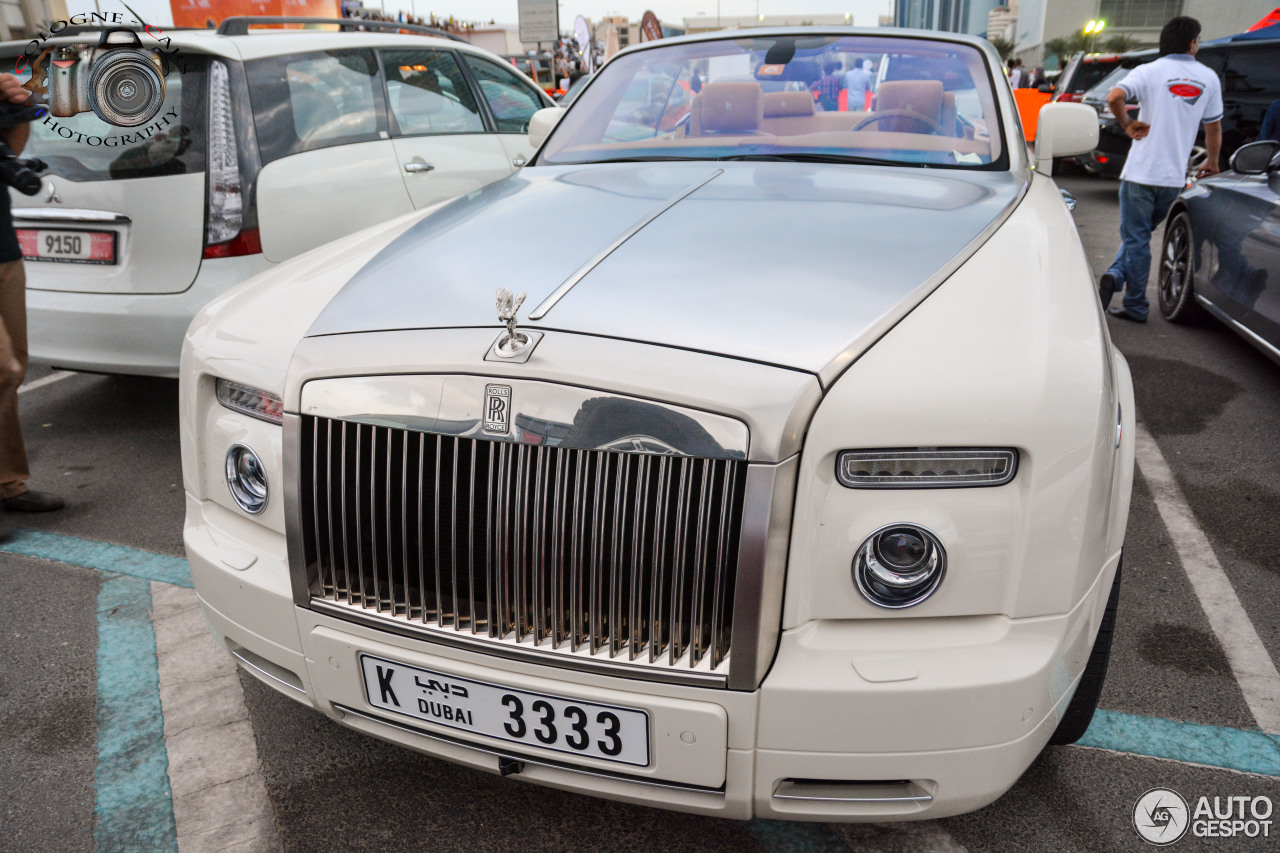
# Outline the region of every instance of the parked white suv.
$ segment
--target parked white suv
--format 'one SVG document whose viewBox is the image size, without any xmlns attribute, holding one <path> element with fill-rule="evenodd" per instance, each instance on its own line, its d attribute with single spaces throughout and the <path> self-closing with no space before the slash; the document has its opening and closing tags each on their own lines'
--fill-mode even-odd
<svg viewBox="0 0 1280 853">
<path fill-rule="evenodd" d="M 514 172 L 532 153 L 527 134 L 529 116 L 552 103 L 536 84 L 491 53 L 446 38 L 368 31 L 248 29 L 257 20 L 232 18 L 217 29 L 139 33 L 146 47 L 172 50 L 164 104 L 155 120 L 143 127 L 114 127 L 90 113 L 35 121 L 25 154 L 50 164 L 39 196 L 14 196 L 14 219 L 26 255 L 31 361 L 65 368 L 104 372 L 176 376 L 184 333 L 192 317 L 213 297 L 278 262 L 363 228 L 469 192 Z M 28 43 L 0 44 L 0 66 L 8 68 Z M 48 45 L 96 42 L 97 32 L 49 39 Z"/>
</svg>

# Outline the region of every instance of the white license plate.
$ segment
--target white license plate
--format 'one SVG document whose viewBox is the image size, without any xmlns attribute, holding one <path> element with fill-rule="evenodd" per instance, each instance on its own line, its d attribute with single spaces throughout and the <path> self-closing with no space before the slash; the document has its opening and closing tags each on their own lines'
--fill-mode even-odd
<svg viewBox="0 0 1280 853">
<path fill-rule="evenodd" d="M 97 264 L 116 264 L 116 233 L 109 231 L 67 230 L 16 228 L 24 259 L 29 260 Z"/>
<path fill-rule="evenodd" d="M 521 744 L 540 747 L 564 753 L 641 766 L 649 765 L 648 714 L 642 711 L 526 691 L 457 677 L 367 655 L 360 656 L 367 699 L 373 707 L 419 720 Z"/>
</svg>

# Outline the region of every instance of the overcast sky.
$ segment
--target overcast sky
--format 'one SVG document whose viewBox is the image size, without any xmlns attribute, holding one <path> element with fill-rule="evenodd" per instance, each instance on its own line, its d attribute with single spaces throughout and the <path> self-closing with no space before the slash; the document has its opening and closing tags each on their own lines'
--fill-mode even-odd
<svg viewBox="0 0 1280 853">
<path fill-rule="evenodd" d="M 702 11 L 713 18 L 717 13 L 717 0 L 565 0 L 561 4 L 561 29 L 568 32 L 577 14 L 594 19 L 610 14 L 621 14 L 637 21 L 650 8 L 660 19 L 679 25 L 685 17 L 693 17 Z M 452 15 L 463 20 L 486 21 L 493 19 L 500 23 L 515 23 L 518 18 L 516 0 L 363 0 L 366 6 L 378 7 L 383 1 L 388 12 L 405 11 L 425 15 L 432 12 L 442 16 Z M 857 26 L 875 26 L 879 15 L 890 13 L 891 0 L 759 0 L 759 14 L 852 14 Z M 168 0 L 124 0 L 149 22 L 161 26 L 173 23 Z M 722 16 L 743 16 L 756 14 L 757 0 L 719 0 L 719 11 Z M 91 11 L 94 7 L 92 0 L 68 0 L 67 5 L 70 11 Z M 118 0 L 97 0 L 103 11 L 123 10 Z"/>
</svg>

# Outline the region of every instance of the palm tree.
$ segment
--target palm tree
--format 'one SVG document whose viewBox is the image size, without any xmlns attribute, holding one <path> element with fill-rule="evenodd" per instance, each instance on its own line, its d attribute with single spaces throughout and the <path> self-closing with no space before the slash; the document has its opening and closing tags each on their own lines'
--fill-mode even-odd
<svg viewBox="0 0 1280 853">
<path fill-rule="evenodd" d="M 1131 36 L 1123 34 L 1117 34 L 1111 36 L 1104 42 L 1103 47 L 1108 51 L 1116 53 L 1124 53 L 1137 47 L 1139 43 L 1137 39 Z"/>
<path fill-rule="evenodd" d="M 1047 66 L 1050 57 L 1055 57 L 1057 60 L 1057 65 L 1061 70 L 1065 65 L 1067 60 L 1074 52 L 1071 48 L 1070 39 L 1063 37 L 1058 37 L 1044 41 L 1045 62 Z"/>
<path fill-rule="evenodd" d="M 1014 42 L 1001 36 L 996 36 L 989 40 L 998 53 L 1002 61 L 1007 61 L 1012 54 L 1015 48 Z"/>
</svg>

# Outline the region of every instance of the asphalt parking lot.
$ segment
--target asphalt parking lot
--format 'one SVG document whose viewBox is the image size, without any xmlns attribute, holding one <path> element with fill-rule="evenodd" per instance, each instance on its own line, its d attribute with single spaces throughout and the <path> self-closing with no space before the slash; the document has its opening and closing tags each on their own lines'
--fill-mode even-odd
<svg viewBox="0 0 1280 853">
<path fill-rule="evenodd" d="M 0 744 L 0 850 L 517 850 L 828 851 L 1133 850 L 1145 848 L 1130 822 L 1138 797 L 1158 786 L 1178 791 L 1194 809 L 1200 797 L 1280 800 L 1280 702 L 1275 671 L 1280 650 L 1280 391 L 1280 368 L 1218 323 L 1172 326 L 1155 314 L 1145 327 L 1109 319 L 1113 339 L 1129 361 L 1135 379 L 1140 443 L 1115 644 L 1100 713 L 1082 745 L 1048 749 L 1006 796 L 979 812 L 927 824 L 840 825 L 721 821 L 586 798 L 458 767 L 378 742 L 345 729 L 238 672 L 205 633 L 184 575 L 177 385 L 174 381 L 31 371 L 20 402 L 33 467 L 32 486 L 65 495 L 69 507 L 51 516 L 17 518 L 23 533 L 0 550 Z M 1075 218 L 1095 273 L 1106 267 L 1117 233 L 1116 183 L 1068 175 L 1059 181 L 1079 199 Z M 1188 833 L 1175 849 L 1261 851 L 1275 846 L 1269 837 L 1197 838 Z M 1267 806 L 1270 834 L 1280 833 L 1280 819 Z M 1024 286 L 1011 271 L 1007 287 Z"/>
</svg>

